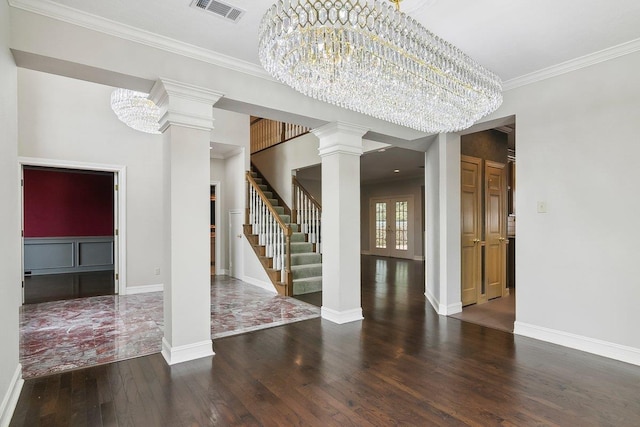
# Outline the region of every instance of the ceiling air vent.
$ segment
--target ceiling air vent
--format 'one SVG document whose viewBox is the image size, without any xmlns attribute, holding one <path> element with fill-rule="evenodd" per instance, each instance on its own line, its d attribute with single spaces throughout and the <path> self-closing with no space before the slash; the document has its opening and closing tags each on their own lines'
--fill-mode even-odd
<svg viewBox="0 0 640 427">
<path fill-rule="evenodd" d="M 238 22 L 245 12 L 245 11 L 227 3 L 217 0 L 196 0 L 190 5 L 192 7 L 212 13 L 222 18 L 224 18 L 233 22 Z"/>
</svg>

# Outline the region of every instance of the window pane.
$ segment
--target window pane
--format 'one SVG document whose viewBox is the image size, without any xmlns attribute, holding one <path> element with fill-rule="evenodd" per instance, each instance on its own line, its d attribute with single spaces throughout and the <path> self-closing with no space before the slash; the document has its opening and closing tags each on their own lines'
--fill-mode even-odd
<svg viewBox="0 0 640 427">
<path fill-rule="evenodd" d="M 376 217 L 375 221 L 376 243 L 376 248 L 387 248 L 386 235 L 386 203 L 382 202 L 383 203 L 376 203 L 375 208 L 375 213 Z"/>
<path fill-rule="evenodd" d="M 396 225 L 396 250 L 408 250 L 408 224 L 407 220 L 408 215 L 407 211 L 408 207 L 408 201 L 400 201 L 395 203 Z"/>
</svg>

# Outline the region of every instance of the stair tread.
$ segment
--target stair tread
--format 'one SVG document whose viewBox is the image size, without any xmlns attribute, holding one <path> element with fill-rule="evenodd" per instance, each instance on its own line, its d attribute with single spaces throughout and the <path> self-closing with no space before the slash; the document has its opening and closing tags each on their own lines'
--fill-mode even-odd
<svg viewBox="0 0 640 427">
<path fill-rule="evenodd" d="M 291 267 L 292 270 L 299 270 L 305 268 L 316 268 L 320 266 L 321 268 L 322 264 L 323 263 L 317 263 L 313 264 L 309 264 L 293 265 Z"/>
<path fill-rule="evenodd" d="M 291 237 L 291 242 L 294 243 L 307 243 L 306 239 L 306 235 L 304 233 L 294 232 L 293 233 Z"/>
<path fill-rule="evenodd" d="M 294 284 L 295 283 L 314 282 L 318 281 L 322 281 L 322 276 L 314 276 L 310 277 L 301 278 L 297 279 L 293 279 Z"/>
<path fill-rule="evenodd" d="M 298 247 L 298 248 L 308 245 L 309 249 L 306 253 L 311 253 L 313 248 L 312 249 L 313 244 L 309 242 L 291 242 L 290 245 L 294 247 Z M 298 253 L 304 253 L 306 252 L 295 252 Z"/>
<path fill-rule="evenodd" d="M 293 284 L 294 282 L 297 286 L 298 285 L 306 283 L 313 283 L 320 282 L 321 285 L 322 283 L 322 276 L 315 276 L 313 277 L 305 277 L 301 279 L 293 279 Z"/>
<path fill-rule="evenodd" d="M 310 252 L 308 253 L 299 253 L 291 254 L 292 257 L 300 258 L 305 257 L 321 257 L 321 254 L 314 252 Z"/>
<path fill-rule="evenodd" d="M 296 265 L 292 265 L 291 268 L 293 270 L 297 270 L 304 267 L 315 267 L 322 266 L 322 264 L 321 262 L 317 262 L 313 264 L 306 264 Z"/>
</svg>

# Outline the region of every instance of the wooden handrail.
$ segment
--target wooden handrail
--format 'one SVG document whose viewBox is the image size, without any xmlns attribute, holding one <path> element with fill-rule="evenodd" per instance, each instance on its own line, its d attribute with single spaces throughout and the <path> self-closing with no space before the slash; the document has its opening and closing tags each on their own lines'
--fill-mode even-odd
<svg viewBox="0 0 640 427">
<path fill-rule="evenodd" d="M 285 223 L 280 217 L 269 201 L 251 175 L 252 174 L 247 170 L 246 175 L 247 180 L 257 191 L 257 193 L 267 207 L 270 212 L 274 217 L 276 221 L 282 229 L 286 231 L 285 235 L 288 237 L 292 235 L 292 230 L 290 226 Z"/>
<path fill-rule="evenodd" d="M 315 197 L 308 192 L 300 183 L 295 176 L 292 176 L 292 184 L 297 187 L 307 196 L 317 209 L 321 212 L 322 208 L 320 204 L 315 198 Z M 294 209 L 297 209 L 297 206 L 294 206 Z M 295 203 L 295 197 L 294 199 L 294 205 Z"/>
</svg>

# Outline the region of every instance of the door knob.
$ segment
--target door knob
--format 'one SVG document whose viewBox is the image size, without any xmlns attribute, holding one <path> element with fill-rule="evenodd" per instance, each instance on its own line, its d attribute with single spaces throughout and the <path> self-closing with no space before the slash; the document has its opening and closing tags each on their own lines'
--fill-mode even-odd
<svg viewBox="0 0 640 427">
<path fill-rule="evenodd" d="M 238 234 L 237 237 L 240 238 L 243 236 L 240 234 Z"/>
</svg>

